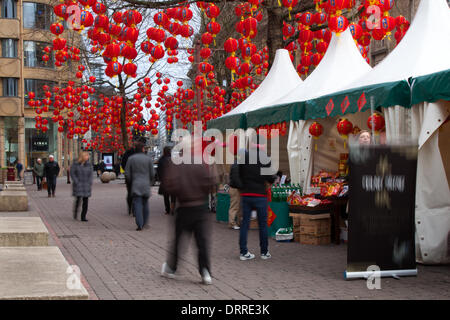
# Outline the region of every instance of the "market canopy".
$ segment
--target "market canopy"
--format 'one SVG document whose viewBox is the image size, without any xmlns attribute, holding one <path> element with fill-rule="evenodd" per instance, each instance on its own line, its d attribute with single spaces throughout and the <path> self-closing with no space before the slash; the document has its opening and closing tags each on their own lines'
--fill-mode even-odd
<svg viewBox="0 0 450 320">
<path fill-rule="evenodd" d="M 338 107 L 329 114 L 326 109 L 327 105 L 344 103 L 348 98 L 349 106 L 345 112 L 352 112 L 363 111 L 370 108 L 369 100 L 373 97 L 374 107 L 389 107 L 397 105 L 408 107 L 423 101 L 433 101 L 450 98 L 450 11 L 446 0 L 422 0 L 412 23 L 402 40 L 390 54 L 368 73 L 357 79 L 340 91 L 307 102 L 305 118 L 322 118 L 328 116 L 335 116 L 341 114 Z"/>
<path fill-rule="evenodd" d="M 270 107 L 262 108 L 252 112 L 247 115 L 247 123 L 249 127 L 256 127 L 260 125 L 275 123 L 284 121 L 304 119 L 305 111 L 305 101 L 337 91 L 335 90 L 341 88 L 370 71 L 371 67 L 362 56 L 357 47 L 349 29 L 338 36 L 334 33 L 327 50 L 322 60 L 317 67 L 304 82 L 276 101 Z"/>
<path fill-rule="evenodd" d="M 293 65 L 288 51 L 284 49 L 277 49 L 273 64 L 269 72 L 263 81 L 253 93 L 245 100 L 234 109 L 222 116 L 208 122 L 208 128 L 217 128 L 223 130 L 227 129 L 246 128 L 246 113 L 271 105 L 278 99 L 283 96 L 302 83 L 301 79 L 298 75 Z"/>
</svg>

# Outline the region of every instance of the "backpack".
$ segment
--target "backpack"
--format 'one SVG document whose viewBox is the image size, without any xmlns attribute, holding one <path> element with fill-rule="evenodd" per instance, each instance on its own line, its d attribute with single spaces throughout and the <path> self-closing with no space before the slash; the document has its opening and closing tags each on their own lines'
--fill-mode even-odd
<svg viewBox="0 0 450 320">
<path fill-rule="evenodd" d="M 230 187 L 238 189 L 242 189 L 243 187 L 243 185 L 240 176 L 239 168 L 239 164 L 235 163 L 231 166 L 230 173 L 230 184 L 229 182 Z"/>
</svg>

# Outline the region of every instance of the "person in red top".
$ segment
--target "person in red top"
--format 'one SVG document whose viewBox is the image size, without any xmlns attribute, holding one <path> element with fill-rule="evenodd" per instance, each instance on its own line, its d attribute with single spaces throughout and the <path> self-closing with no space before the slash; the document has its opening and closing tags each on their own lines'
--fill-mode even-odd
<svg viewBox="0 0 450 320">
<path fill-rule="evenodd" d="M 240 246 L 240 260 L 249 260 L 255 258 L 255 255 L 249 252 L 247 246 L 248 232 L 252 210 L 256 210 L 258 219 L 261 256 L 262 259 L 269 259 L 271 256 L 268 250 L 268 232 L 267 228 L 268 206 L 267 192 L 266 187 L 267 183 L 272 184 L 275 180 L 276 176 L 269 174 L 265 174 L 264 169 L 267 170 L 272 166 L 270 160 L 267 156 L 264 145 L 253 145 L 245 154 L 245 164 L 239 164 L 239 175 L 241 182 L 241 190 L 242 211 L 243 217 L 240 232 L 239 242 Z"/>
</svg>

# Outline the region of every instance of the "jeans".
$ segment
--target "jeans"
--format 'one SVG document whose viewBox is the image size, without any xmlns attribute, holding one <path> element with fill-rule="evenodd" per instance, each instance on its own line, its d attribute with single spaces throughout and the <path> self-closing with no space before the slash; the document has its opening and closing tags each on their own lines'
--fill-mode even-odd
<svg viewBox="0 0 450 320">
<path fill-rule="evenodd" d="M 175 201 L 175 196 L 167 194 L 163 194 L 164 198 L 165 210 L 167 214 L 172 213 L 172 204 L 174 207 Z"/>
<path fill-rule="evenodd" d="M 44 178 L 36 175 L 36 182 L 38 191 L 40 191 L 42 188 L 42 179 Z"/>
<path fill-rule="evenodd" d="M 74 210 L 74 218 L 76 219 L 80 201 L 82 200 L 82 205 L 81 220 L 83 220 L 87 217 L 86 216 L 88 208 L 88 198 L 86 197 L 76 197 L 75 201 Z"/>
<path fill-rule="evenodd" d="M 48 195 L 55 194 L 56 182 L 57 178 L 56 176 L 52 176 L 50 177 L 46 177 L 47 181 L 47 185 Z"/>
<path fill-rule="evenodd" d="M 178 262 L 178 258 L 180 251 L 181 243 L 189 243 L 189 239 L 182 240 L 182 235 L 186 234 L 189 238 L 193 232 L 198 249 L 198 264 L 200 275 L 205 267 L 211 274 L 210 261 L 210 256 L 208 231 L 212 228 L 208 225 L 207 207 L 206 204 L 202 206 L 188 207 L 181 207 L 176 210 L 175 225 L 175 237 L 168 255 L 168 259 L 167 262 L 169 267 L 174 271 L 176 271 Z"/>
<path fill-rule="evenodd" d="M 149 215 L 149 212 L 148 197 L 134 196 L 132 199 L 133 209 L 137 226 L 142 229 L 147 223 Z"/>
<path fill-rule="evenodd" d="M 250 224 L 251 212 L 254 208 L 257 212 L 257 214 L 259 229 L 260 246 L 261 254 L 266 254 L 268 251 L 268 241 L 267 218 L 267 209 L 268 205 L 267 198 L 263 197 L 249 197 L 245 196 L 241 197 L 243 218 L 240 230 L 239 244 L 240 246 L 240 254 L 245 254 L 248 252 L 247 243 L 249 224 Z"/>
</svg>

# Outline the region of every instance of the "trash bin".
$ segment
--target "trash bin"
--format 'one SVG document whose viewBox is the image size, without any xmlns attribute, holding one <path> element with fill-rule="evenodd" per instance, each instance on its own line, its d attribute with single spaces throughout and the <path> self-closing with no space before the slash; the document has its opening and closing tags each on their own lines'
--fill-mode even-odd
<svg viewBox="0 0 450 320">
<path fill-rule="evenodd" d="M 230 197 L 228 193 L 224 192 L 218 192 L 217 195 L 216 219 L 216 221 L 223 222 L 228 222 L 228 213 L 230 205 Z"/>
<path fill-rule="evenodd" d="M 8 167 L 7 172 L 7 179 L 5 180 L 10 181 L 16 181 L 16 177 L 15 168 L 13 167 Z"/>
</svg>

